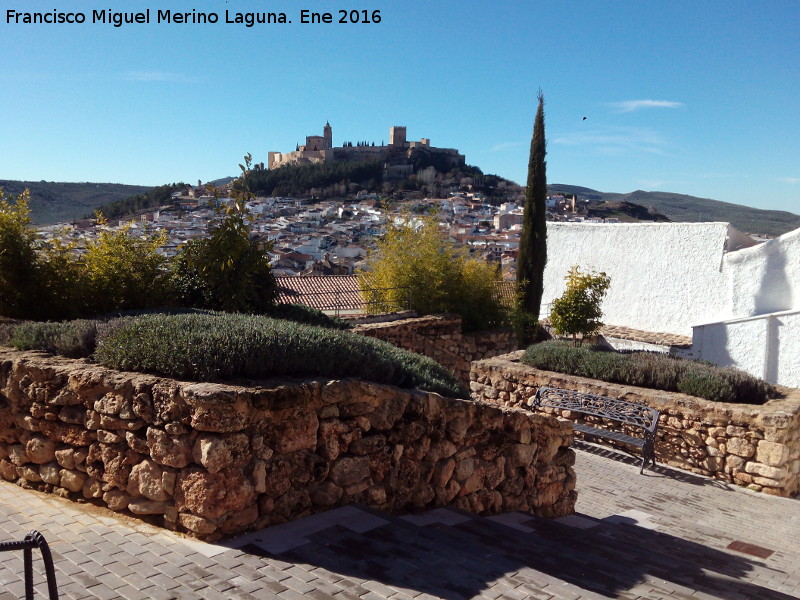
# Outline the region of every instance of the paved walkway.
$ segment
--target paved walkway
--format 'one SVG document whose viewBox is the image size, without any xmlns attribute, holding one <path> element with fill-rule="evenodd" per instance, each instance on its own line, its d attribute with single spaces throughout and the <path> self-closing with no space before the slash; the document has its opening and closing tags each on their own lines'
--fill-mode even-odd
<svg viewBox="0 0 800 600">
<path fill-rule="evenodd" d="M 399 519 L 361 507 L 347 507 L 237 538 L 223 546 L 200 543 L 100 509 L 87 509 L 60 499 L 0 482 L 0 540 L 21 540 L 30 529 L 41 530 L 53 550 L 61 599 L 257 599 L 416 600 L 478 598 L 509 600 L 538 599 L 642 598 L 787 600 L 800 597 L 800 500 L 775 498 L 662 467 L 640 476 L 636 464 L 613 452 L 582 444 L 577 463 L 579 499 L 575 515 L 553 522 L 517 512 L 486 519 L 444 509 Z M 21 552 L 4 554 L 0 566 L 0 600 L 24 597 Z M 38 597 L 46 598 L 40 558 L 34 553 Z"/>
</svg>

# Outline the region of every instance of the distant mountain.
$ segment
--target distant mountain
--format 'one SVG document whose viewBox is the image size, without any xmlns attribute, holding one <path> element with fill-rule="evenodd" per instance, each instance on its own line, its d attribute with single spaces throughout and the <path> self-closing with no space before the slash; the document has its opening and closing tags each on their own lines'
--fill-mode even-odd
<svg viewBox="0 0 800 600">
<path fill-rule="evenodd" d="M 142 211 L 156 209 L 165 205 L 173 205 L 172 194 L 176 192 L 185 192 L 187 184 L 180 183 L 164 185 L 149 189 L 145 192 L 106 204 L 96 209 L 110 220 L 115 219 L 123 219 Z"/>
<path fill-rule="evenodd" d="M 224 177 L 219 179 L 213 180 L 209 182 L 208 183 L 216 187 L 220 187 L 226 185 L 237 178 L 233 177 Z"/>
<path fill-rule="evenodd" d="M 588 188 L 561 184 L 548 185 L 549 194 L 576 194 L 579 199 L 585 199 L 591 202 L 628 202 L 640 205 L 666 216 L 669 220 L 677 222 L 708 222 L 719 221 L 728 222 L 743 232 L 777 236 L 800 227 L 800 216 L 786 211 L 768 210 L 758 209 L 730 203 L 669 192 L 648 192 L 639 190 L 626 194 L 602 192 Z"/>
<path fill-rule="evenodd" d="M 151 187 L 105 183 L 70 183 L 0 180 L 0 186 L 7 195 L 18 195 L 28 188 L 31 193 L 30 207 L 32 220 L 35 225 L 46 225 L 83 218 L 86 214 L 90 214 L 100 206 L 148 191 Z"/>
<path fill-rule="evenodd" d="M 652 209 L 649 209 L 639 204 L 633 203 L 626 201 L 611 202 L 607 201 L 602 201 L 598 203 L 593 203 L 587 211 L 588 217 L 616 218 L 623 222 L 640 222 L 644 221 L 655 222 L 671 222 L 669 218 Z"/>
</svg>

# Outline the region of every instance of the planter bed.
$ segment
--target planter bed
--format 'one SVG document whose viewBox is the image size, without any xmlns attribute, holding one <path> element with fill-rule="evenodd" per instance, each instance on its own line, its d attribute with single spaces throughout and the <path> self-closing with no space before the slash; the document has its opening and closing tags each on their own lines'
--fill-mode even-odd
<svg viewBox="0 0 800 600">
<path fill-rule="evenodd" d="M 657 460 L 668 465 L 742 485 L 758 491 L 783 496 L 796 496 L 800 490 L 800 389 L 778 388 L 783 397 L 770 400 L 762 405 L 716 403 L 683 394 L 604 382 L 597 380 L 534 369 L 519 362 L 522 351 L 474 362 L 470 374 L 470 386 L 473 399 L 511 407 L 527 407 L 539 387 L 549 386 L 612 397 L 649 406 L 661 412 L 655 450 Z M 558 416 L 579 419 L 579 415 L 564 413 Z"/>
<path fill-rule="evenodd" d="M 525 509 L 549 518 L 573 513 L 575 501 L 571 427 L 551 417 L 521 410 L 351 379 L 282 380 L 240 385 L 186 382 L 145 374 L 115 371 L 89 362 L 0 347 L 0 476 L 9 481 L 76 500 L 95 502 L 204 539 L 215 539 L 356 502 L 395 514 L 451 505 L 476 514 Z"/>
</svg>

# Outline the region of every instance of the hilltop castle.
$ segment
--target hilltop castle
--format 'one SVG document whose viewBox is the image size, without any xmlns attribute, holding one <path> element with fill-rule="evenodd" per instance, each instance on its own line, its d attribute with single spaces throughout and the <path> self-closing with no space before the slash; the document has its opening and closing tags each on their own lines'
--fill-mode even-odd
<svg viewBox="0 0 800 600">
<path fill-rule="evenodd" d="M 333 146 L 331 125 L 326 121 L 322 136 L 317 135 L 307 136 L 305 145 L 298 145 L 294 152 L 268 152 L 268 168 L 272 169 L 287 165 L 297 165 L 343 161 L 357 162 L 364 161 L 383 161 L 386 173 L 391 177 L 407 177 L 414 172 L 415 158 L 424 157 L 442 170 L 465 165 L 465 157 L 459 153 L 457 149 L 431 147 L 429 139 L 423 138 L 419 141 L 406 141 L 406 126 L 390 126 L 389 144 L 378 146 L 363 143 L 355 146 L 346 144 L 340 147 Z"/>
</svg>

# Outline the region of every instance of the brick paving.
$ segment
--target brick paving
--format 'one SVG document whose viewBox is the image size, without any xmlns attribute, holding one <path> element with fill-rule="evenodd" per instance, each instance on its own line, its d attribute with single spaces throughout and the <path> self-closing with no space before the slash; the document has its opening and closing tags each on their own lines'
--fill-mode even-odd
<svg viewBox="0 0 800 600">
<path fill-rule="evenodd" d="M 61 598 L 115 600 L 175 599 L 450 600 L 473 598 L 492 600 L 621 598 L 626 599 L 793 599 L 800 596 L 800 500 L 773 497 L 660 466 L 640 477 L 636 461 L 605 449 L 580 443 L 577 464 L 579 499 L 575 516 L 550 521 L 515 512 L 485 519 L 445 508 L 399 518 L 361 507 L 350 506 L 235 538 L 222 545 L 204 544 L 101 509 L 87 507 L 0 482 L 0 541 L 20 540 L 32 528 L 44 533 L 53 553 Z M 4 553 L 0 566 L 0 600 L 24 597 L 21 552 Z M 37 552 L 33 552 L 37 597 L 46 597 L 42 565 Z"/>
</svg>

